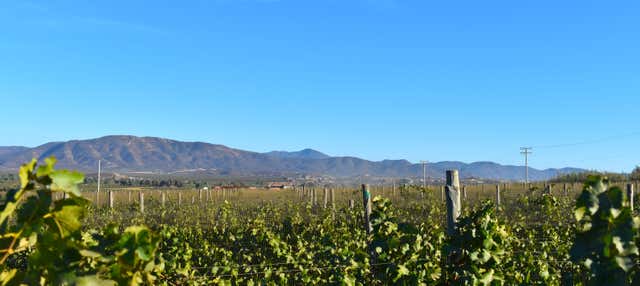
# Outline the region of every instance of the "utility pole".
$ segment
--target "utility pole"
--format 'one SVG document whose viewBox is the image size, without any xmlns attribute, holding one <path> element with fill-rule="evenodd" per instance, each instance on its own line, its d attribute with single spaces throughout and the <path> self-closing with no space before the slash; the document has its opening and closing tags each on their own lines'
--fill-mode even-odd
<svg viewBox="0 0 640 286">
<path fill-rule="evenodd" d="M 420 161 L 421 165 L 422 163 L 423 171 L 423 188 L 426 189 L 426 164 L 429 162 L 424 160 Z"/>
<path fill-rule="evenodd" d="M 98 175 L 97 190 L 98 194 L 100 192 L 101 176 L 101 160 L 99 160 L 98 163 Z"/>
<path fill-rule="evenodd" d="M 529 183 L 528 170 L 528 155 L 531 154 L 532 147 L 521 147 L 520 149 L 522 154 L 525 156 L 525 183 L 527 184 Z"/>
</svg>

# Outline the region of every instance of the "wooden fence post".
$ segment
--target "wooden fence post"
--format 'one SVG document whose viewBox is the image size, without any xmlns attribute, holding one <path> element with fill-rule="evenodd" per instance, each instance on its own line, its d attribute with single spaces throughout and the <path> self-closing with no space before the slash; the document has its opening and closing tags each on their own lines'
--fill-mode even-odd
<svg viewBox="0 0 640 286">
<path fill-rule="evenodd" d="M 132 201 L 132 192 L 130 191 L 128 191 L 128 203 L 130 204 Z"/>
<path fill-rule="evenodd" d="M 627 197 L 629 201 L 629 206 L 632 213 L 634 210 L 634 185 L 630 183 L 631 184 L 627 184 L 627 188 L 626 189 L 627 193 Z"/>
<path fill-rule="evenodd" d="M 144 213 L 144 194 L 141 190 L 139 193 L 139 209 L 141 213 Z"/>
<path fill-rule="evenodd" d="M 396 195 L 396 187 L 395 180 L 393 180 L 392 183 L 392 196 L 395 197 Z"/>
<path fill-rule="evenodd" d="M 446 197 L 445 194 L 445 186 L 441 186 L 440 191 L 441 189 L 441 201 L 445 201 Z"/>
<path fill-rule="evenodd" d="M 500 189 L 500 185 L 498 183 L 496 186 L 496 207 L 500 207 L 501 203 Z"/>
<path fill-rule="evenodd" d="M 457 170 L 446 170 L 446 197 L 447 219 L 447 231 L 448 235 L 454 235 L 456 230 L 456 224 L 457 220 L 460 215 L 461 211 L 460 190 L 459 174 Z"/>
<path fill-rule="evenodd" d="M 109 208 L 112 209 L 114 208 L 114 202 L 113 191 L 109 191 L 108 194 Z"/>
<path fill-rule="evenodd" d="M 166 201 L 166 193 L 167 192 L 163 191 L 161 193 L 161 206 L 164 207 L 165 207 Z"/>
<path fill-rule="evenodd" d="M 349 209 L 353 209 L 355 204 L 354 205 L 354 201 L 355 200 L 351 199 L 349 201 Z"/>
<path fill-rule="evenodd" d="M 370 216 L 372 211 L 371 196 L 369 189 L 369 186 L 366 184 L 362 184 L 361 189 L 362 187 L 363 202 L 363 206 L 365 211 L 364 214 L 364 227 L 366 231 L 367 235 L 371 233 L 373 229 L 370 220 Z"/>
<path fill-rule="evenodd" d="M 467 198 L 467 189 L 465 184 L 463 187 L 462 185 L 462 196 L 465 201 Z"/>
<path fill-rule="evenodd" d="M 314 204 L 313 191 L 310 189 L 311 190 L 307 190 L 308 194 L 309 203 L 312 207 Z"/>
<path fill-rule="evenodd" d="M 317 203 L 316 188 L 313 188 L 312 191 L 312 204 L 314 207 Z"/>
<path fill-rule="evenodd" d="M 182 194 L 180 190 L 178 193 L 178 206 L 180 206 L 182 201 Z"/>
<path fill-rule="evenodd" d="M 332 187 L 330 190 L 331 203 L 332 215 L 332 219 L 335 220 L 335 195 L 334 190 Z"/>
<path fill-rule="evenodd" d="M 329 189 L 325 188 L 323 190 L 323 208 L 326 209 L 328 205 L 328 190 Z"/>
</svg>

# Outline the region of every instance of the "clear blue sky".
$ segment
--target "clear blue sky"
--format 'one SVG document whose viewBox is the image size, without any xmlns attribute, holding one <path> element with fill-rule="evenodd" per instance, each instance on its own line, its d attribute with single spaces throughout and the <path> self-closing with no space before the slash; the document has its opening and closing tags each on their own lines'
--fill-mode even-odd
<svg viewBox="0 0 640 286">
<path fill-rule="evenodd" d="M 211 142 L 254 151 L 294 150 L 311 147 L 333 155 L 352 155 L 374 160 L 404 158 L 415 162 L 422 159 L 474 161 L 489 160 L 507 164 L 522 164 L 519 146 L 535 146 L 531 164 L 537 168 L 572 166 L 628 172 L 640 162 L 640 1 L 522 1 L 274 0 L 164 1 L 0 1 L 0 145 L 36 146 L 48 141 L 93 138 L 114 133 Z M 544 149 L 535 147 L 582 142 L 589 143 Z"/>
</svg>

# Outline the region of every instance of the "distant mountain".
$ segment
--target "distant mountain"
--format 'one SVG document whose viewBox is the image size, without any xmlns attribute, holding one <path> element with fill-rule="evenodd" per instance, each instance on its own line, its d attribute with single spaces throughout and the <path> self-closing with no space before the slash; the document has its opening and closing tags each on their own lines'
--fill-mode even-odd
<svg viewBox="0 0 640 286">
<path fill-rule="evenodd" d="M 34 148 L 20 147 L 0 147 L 0 170 L 16 170 L 20 165 L 34 158 L 41 160 L 54 155 L 58 160 L 58 167 L 92 172 L 96 171 L 98 160 L 102 160 L 103 170 L 114 172 L 153 172 L 164 173 L 194 170 L 205 170 L 221 175 L 267 175 L 300 174 L 327 175 L 338 177 L 372 176 L 385 177 L 422 177 L 422 166 L 405 160 L 387 160 L 375 162 L 354 157 L 332 157 L 315 150 L 307 149 L 295 152 L 277 151 L 265 153 L 260 153 L 230 148 L 225 146 L 200 142 L 185 142 L 153 137 L 117 136 L 108 136 L 87 140 L 75 140 L 64 142 L 51 142 Z M 519 180 L 524 176 L 524 166 L 506 166 L 491 162 L 477 162 L 468 164 L 460 162 L 439 162 L 427 164 L 428 177 L 441 178 L 446 169 L 458 169 L 463 177 L 472 177 L 488 179 Z M 585 171 L 573 168 L 537 170 L 530 167 L 529 175 L 532 180 L 543 180 L 565 173 Z"/>
<path fill-rule="evenodd" d="M 311 149 L 306 149 L 299 151 L 295 152 L 279 151 L 272 151 L 264 154 L 271 156 L 273 156 L 279 158 L 287 158 L 310 159 L 325 159 L 330 157 L 330 156 L 315 150 Z"/>
<path fill-rule="evenodd" d="M 27 147 L 17 146 L 10 146 L 4 147 L 0 146 L 0 156 L 9 156 L 13 154 L 25 151 L 30 148 Z"/>
</svg>

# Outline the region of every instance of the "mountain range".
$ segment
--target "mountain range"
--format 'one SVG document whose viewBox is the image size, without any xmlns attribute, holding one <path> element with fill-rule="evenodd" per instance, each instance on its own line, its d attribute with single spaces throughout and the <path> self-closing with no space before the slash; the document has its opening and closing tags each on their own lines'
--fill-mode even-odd
<svg viewBox="0 0 640 286">
<path fill-rule="evenodd" d="M 281 175 L 294 174 L 327 175 L 335 177 L 352 177 L 366 175 L 380 177 L 422 177 L 422 165 L 412 163 L 406 160 L 394 160 L 372 161 L 354 157 L 334 157 L 312 149 L 305 149 L 297 152 L 277 151 L 262 153 L 236 149 L 221 145 L 199 142 L 185 142 L 161 138 L 114 135 L 94 139 L 47 143 L 33 148 L 17 146 L 0 147 L 0 171 L 13 171 L 18 169 L 20 165 L 34 158 L 41 160 L 54 155 L 58 160 L 57 167 L 92 172 L 96 171 L 100 159 L 104 171 L 111 172 L 148 172 L 161 173 L 182 172 L 192 170 L 205 170 L 221 175 Z M 470 177 L 499 180 L 522 180 L 525 170 L 523 166 L 502 165 L 492 162 L 481 162 L 467 163 L 452 161 L 427 163 L 427 176 L 441 178 L 447 169 L 458 169 L 463 177 Z M 531 180 L 545 180 L 560 174 L 586 171 L 578 168 L 546 169 L 539 170 L 529 167 L 529 176 Z"/>
</svg>

